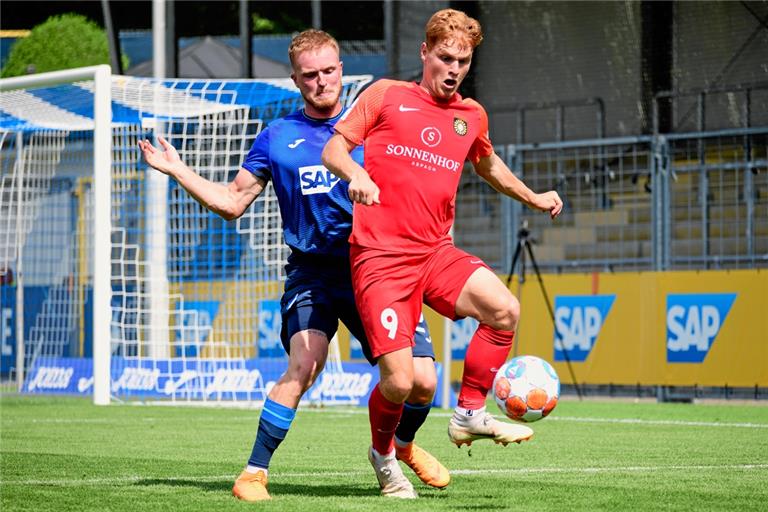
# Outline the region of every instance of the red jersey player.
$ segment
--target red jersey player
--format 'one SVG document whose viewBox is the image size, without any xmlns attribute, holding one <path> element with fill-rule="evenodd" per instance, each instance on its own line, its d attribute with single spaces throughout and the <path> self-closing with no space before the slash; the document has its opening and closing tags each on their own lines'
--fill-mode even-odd
<svg viewBox="0 0 768 512">
<path fill-rule="evenodd" d="M 393 435 L 413 381 L 412 336 L 420 315 L 422 301 L 449 319 L 473 316 L 480 324 L 467 349 L 458 406 L 448 426 L 449 439 L 459 446 L 484 438 L 504 445 L 529 439 L 534 432 L 527 426 L 500 422 L 485 411 L 485 400 L 496 370 L 508 357 L 519 316 L 520 304 L 498 277 L 478 258 L 454 247 L 449 231 L 454 219 L 456 193 L 464 161 L 470 159 L 476 173 L 498 191 L 557 218 L 563 207 L 557 192 L 534 193 L 508 169 L 494 152 L 488 136 L 487 114 L 477 102 L 463 98 L 456 92 L 469 69 L 474 48 L 482 41 L 480 23 L 461 12 L 447 8 L 434 14 L 427 23 L 425 41 L 421 46 L 423 77 L 419 84 L 381 79 L 364 92 L 346 118 L 338 123 L 322 154 L 325 167 L 349 182 L 349 194 L 354 203 L 351 260 L 356 301 L 381 377 L 368 402 L 373 444 L 368 454 L 385 496 L 416 497 L 394 458 Z M 350 150 L 363 143 L 365 147 L 364 169 L 349 156 Z"/>
</svg>

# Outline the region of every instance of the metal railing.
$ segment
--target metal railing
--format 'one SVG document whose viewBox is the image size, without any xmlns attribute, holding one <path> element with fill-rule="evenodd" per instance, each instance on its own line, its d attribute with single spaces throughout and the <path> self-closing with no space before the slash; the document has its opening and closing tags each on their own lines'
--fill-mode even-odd
<svg viewBox="0 0 768 512">
<path fill-rule="evenodd" d="M 606 133 L 605 118 L 605 108 L 603 100 L 598 97 L 588 98 L 554 102 L 545 102 L 531 103 L 496 109 L 494 111 L 494 116 L 509 114 L 514 115 L 515 144 L 522 144 L 526 142 L 528 119 L 528 114 L 537 112 L 542 113 L 547 112 L 553 114 L 554 141 L 566 141 L 566 117 L 569 112 L 573 113 L 576 109 L 593 109 L 593 119 L 594 125 L 589 127 L 597 138 L 604 138 Z"/>
<path fill-rule="evenodd" d="M 565 210 L 560 218 L 552 222 L 547 215 L 524 208 L 520 203 L 501 196 L 470 171 L 466 173 L 460 185 L 454 234 L 457 245 L 477 255 L 501 272 L 508 272 L 519 228 L 526 221 L 539 265 L 544 272 L 564 272 L 768 267 L 768 127 L 688 133 L 529 144 L 512 144 L 496 148 L 511 170 L 536 191 L 556 189 L 564 200 Z"/>
<path fill-rule="evenodd" d="M 682 91 L 663 91 L 656 94 L 652 106 L 653 134 L 664 132 L 674 133 L 695 130 L 699 132 L 706 132 L 708 121 L 714 118 L 722 122 L 727 121 L 728 128 L 749 128 L 755 125 L 765 125 L 768 120 L 766 116 L 765 103 L 768 98 L 768 82 L 758 82 L 758 83 L 712 87 Z M 756 96 L 763 101 L 758 102 L 758 109 L 753 108 Z M 695 124 L 691 123 L 695 117 Z M 722 129 L 726 126 L 718 126 Z"/>
</svg>

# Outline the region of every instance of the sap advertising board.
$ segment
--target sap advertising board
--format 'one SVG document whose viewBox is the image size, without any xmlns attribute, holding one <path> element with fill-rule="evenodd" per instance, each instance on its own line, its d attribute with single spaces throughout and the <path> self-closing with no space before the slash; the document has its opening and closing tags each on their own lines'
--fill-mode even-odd
<svg viewBox="0 0 768 512">
<path fill-rule="evenodd" d="M 703 362 L 714 342 L 737 296 L 736 292 L 722 294 L 667 294 L 666 313 L 667 334 L 666 338 L 667 356 L 667 362 L 674 363 L 699 363 Z"/>
<path fill-rule="evenodd" d="M 736 292 L 719 294 L 667 294 L 666 301 L 666 360 L 669 363 L 702 363 L 710 350 L 737 296 Z M 566 355 L 572 362 L 584 362 L 596 344 L 598 337 L 616 299 L 616 295 L 585 295 L 581 296 L 555 296 L 554 361 L 566 361 Z"/>
<path fill-rule="evenodd" d="M 555 296 L 555 307 L 554 361 L 567 361 L 582 362 L 586 360 L 596 342 L 599 333 L 610 311 L 616 297 L 615 295 L 587 295 L 583 296 Z"/>
</svg>

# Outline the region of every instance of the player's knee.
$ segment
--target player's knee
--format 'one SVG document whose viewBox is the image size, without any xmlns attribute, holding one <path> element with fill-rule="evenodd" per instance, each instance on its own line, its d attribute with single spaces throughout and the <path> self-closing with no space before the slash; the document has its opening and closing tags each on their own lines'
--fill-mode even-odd
<svg viewBox="0 0 768 512">
<path fill-rule="evenodd" d="M 437 386 L 437 374 L 434 361 L 431 357 L 417 356 L 413 358 L 413 370 L 414 374 L 413 383 L 413 387 L 407 401 L 412 404 L 418 404 L 422 405 L 431 403 L 433 397 Z"/>
<path fill-rule="evenodd" d="M 410 395 L 414 385 L 413 376 L 405 373 L 399 374 L 395 373 L 387 376 L 380 381 L 380 388 L 385 397 L 391 401 L 398 402 L 404 402 Z"/>
<path fill-rule="evenodd" d="M 436 377 L 431 375 L 425 376 L 416 375 L 413 386 L 409 395 L 408 398 L 409 403 L 418 404 L 430 404 L 435 394 L 437 383 Z"/>
<path fill-rule="evenodd" d="M 511 293 L 508 298 L 498 307 L 494 313 L 492 322 L 488 322 L 492 327 L 499 330 L 512 331 L 516 330 L 520 315 L 520 303 Z"/>
<path fill-rule="evenodd" d="M 305 357 L 307 358 L 296 359 L 289 364 L 288 374 L 289 378 L 299 384 L 303 391 L 305 391 L 313 384 L 323 367 L 318 361 L 311 357 Z"/>
</svg>

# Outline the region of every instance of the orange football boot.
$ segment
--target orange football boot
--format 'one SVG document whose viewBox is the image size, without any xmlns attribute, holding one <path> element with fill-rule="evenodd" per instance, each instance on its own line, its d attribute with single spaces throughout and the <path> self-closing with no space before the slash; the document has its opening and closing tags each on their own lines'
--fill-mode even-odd
<svg viewBox="0 0 768 512">
<path fill-rule="evenodd" d="M 396 458 L 409 466 L 424 484 L 437 488 L 445 488 L 450 482 L 450 475 L 446 467 L 441 464 L 438 459 L 412 442 L 405 447 L 401 447 L 395 443 Z"/>
<path fill-rule="evenodd" d="M 267 490 L 267 475 L 265 471 L 260 470 L 255 473 L 251 473 L 243 471 L 236 480 L 232 490 L 233 495 L 243 501 L 253 502 L 272 499 Z"/>
</svg>

